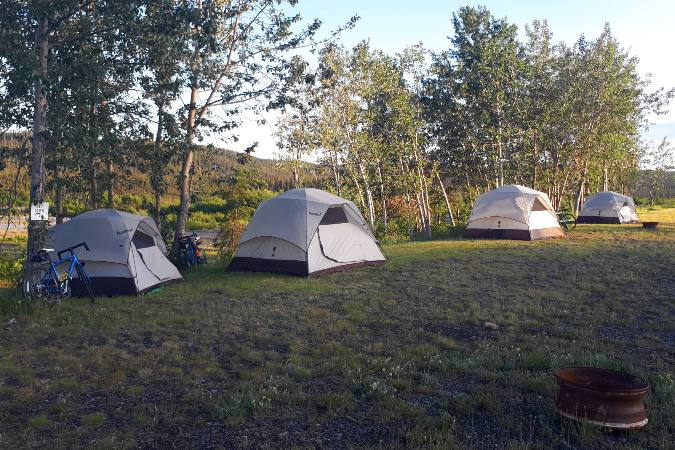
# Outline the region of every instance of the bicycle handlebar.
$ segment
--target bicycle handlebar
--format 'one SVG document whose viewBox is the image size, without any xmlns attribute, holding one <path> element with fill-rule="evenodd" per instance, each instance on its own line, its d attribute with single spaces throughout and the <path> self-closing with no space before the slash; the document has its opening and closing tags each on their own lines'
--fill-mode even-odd
<svg viewBox="0 0 675 450">
<path fill-rule="evenodd" d="M 73 256 L 73 252 L 76 248 L 83 247 L 84 247 L 87 252 L 91 251 L 85 241 L 80 243 L 63 250 L 62 250 L 57 253 L 59 259 L 63 259 L 62 254 L 69 252 L 71 256 Z"/>
</svg>

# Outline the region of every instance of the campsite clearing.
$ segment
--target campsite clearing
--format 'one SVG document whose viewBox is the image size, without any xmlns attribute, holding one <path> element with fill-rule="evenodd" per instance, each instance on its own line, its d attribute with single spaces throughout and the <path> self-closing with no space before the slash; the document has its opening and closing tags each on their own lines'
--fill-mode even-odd
<svg viewBox="0 0 675 450">
<path fill-rule="evenodd" d="M 100 299 L 95 307 L 75 299 L 52 309 L 38 309 L 31 314 L 3 316 L 0 325 L 0 447 L 217 448 L 270 446 L 496 448 L 667 448 L 675 431 L 675 329 L 675 221 L 670 213 L 656 212 L 672 223 L 652 232 L 635 225 L 581 225 L 565 239 L 532 242 L 451 240 L 384 246 L 390 263 L 311 279 L 270 274 L 226 273 L 218 264 L 187 274 L 185 281 L 142 297 Z M 610 432 L 562 419 L 552 409 L 556 389 L 550 369 L 570 365 L 591 365 L 626 370 L 648 379 L 653 389 L 647 399 L 649 424 L 633 432 Z"/>
</svg>

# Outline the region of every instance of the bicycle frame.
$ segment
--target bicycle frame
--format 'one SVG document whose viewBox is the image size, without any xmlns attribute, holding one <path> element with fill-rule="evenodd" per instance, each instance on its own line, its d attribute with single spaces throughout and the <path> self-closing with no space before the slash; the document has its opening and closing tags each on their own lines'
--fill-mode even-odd
<svg viewBox="0 0 675 450">
<path fill-rule="evenodd" d="M 66 257 L 54 262 L 50 260 L 49 263 L 49 269 L 41 281 L 41 286 L 45 289 L 45 293 L 49 295 L 64 295 L 68 292 L 69 286 L 69 280 L 71 280 L 78 264 L 82 265 L 76 255 L 71 252 L 71 256 Z M 69 262 L 67 271 L 58 272 L 57 267 L 64 263 Z"/>
<path fill-rule="evenodd" d="M 72 279 L 74 274 L 78 269 L 83 267 L 74 251 L 76 248 L 83 247 L 89 252 L 89 248 L 85 242 L 79 244 L 58 252 L 57 255 L 59 259 L 56 262 L 52 261 L 51 256 L 46 252 L 46 256 L 49 263 L 49 268 L 41 279 L 40 284 L 36 286 L 37 290 L 47 295 L 58 296 L 67 296 L 70 287 L 69 283 Z M 63 271 L 59 271 L 59 267 L 65 264 L 69 264 L 67 270 Z M 69 254 L 69 256 L 63 257 L 64 254 Z"/>
</svg>

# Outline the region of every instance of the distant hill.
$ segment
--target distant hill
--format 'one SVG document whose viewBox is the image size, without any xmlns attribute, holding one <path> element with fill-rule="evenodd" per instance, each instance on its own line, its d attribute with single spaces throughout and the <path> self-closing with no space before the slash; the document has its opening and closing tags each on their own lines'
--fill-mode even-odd
<svg viewBox="0 0 675 450">
<path fill-rule="evenodd" d="M 223 189 L 241 163 L 242 154 L 231 150 L 203 147 L 198 150 L 195 157 L 196 171 L 194 186 L 205 195 Z M 6 207 L 9 192 L 12 188 L 16 171 L 15 158 L 4 158 L 10 150 L 18 149 L 24 144 L 30 146 L 30 135 L 26 133 L 5 133 L 0 139 L 0 208 Z M 292 173 L 275 160 L 259 158 L 252 156 L 247 163 L 257 171 L 269 190 L 276 191 L 284 191 L 293 188 Z M 132 168 L 126 173 L 117 173 L 116 193 L 145 196 L 152 192 L 147 177 L 137 170 Z M 17 205 L 27 205 L 29 182 L 27 172 L 24 168 L 19 179 Z M 302 177 L 304 186 L 319 186 L 319 176 L 314 165 L 310 164 Z M 179 166 L 175 165 L 166 196 L 173 201 L 177 199 L 178 190 L 175 181 Z"/>
<path fill-rule="evenodd" d="M 220 187 L 228 181 L 241 164 L 242 153 L 224 149 L 213 149 L 215 150 L 197 152 L 196 159 L 198 169 L 202 178 L 201 182 L 215 188 Z M 262 180 L 266 182 L 268 189 L 275 191 L 283 191 L 293 188 L 292 175 L 289 169 L 283 167 L 278 160 L 259 158 L 252 156 L 248 164 L 259 172 Z M 308 168 L 303 175 L 303 186 L 319 186 L 319 177 L 314 165 L 308 163 Z"/>
</svg>

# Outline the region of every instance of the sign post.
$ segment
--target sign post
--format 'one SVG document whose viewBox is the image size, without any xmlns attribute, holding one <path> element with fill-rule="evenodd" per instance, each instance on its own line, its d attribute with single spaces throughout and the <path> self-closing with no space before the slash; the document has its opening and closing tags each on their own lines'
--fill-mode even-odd
<svg viewBox="0 0 675 450">
<path fill-rule="evenodd" d="M 49 217 L 49 202 L 44 202 L 40 204 L 31 204 L 30 217 L 30 221 L 48 221 Z"/>
</svg>

